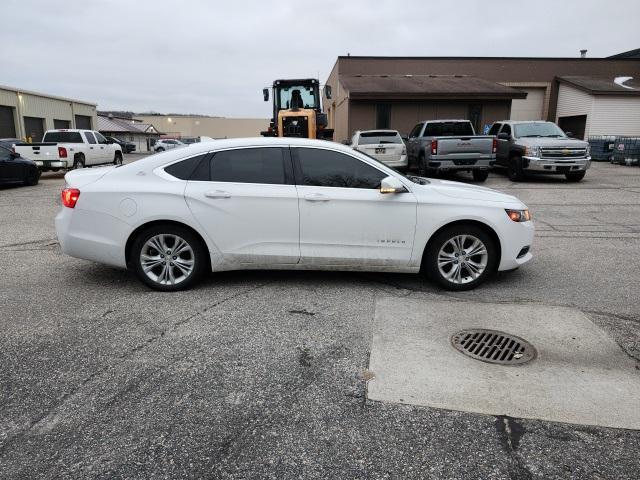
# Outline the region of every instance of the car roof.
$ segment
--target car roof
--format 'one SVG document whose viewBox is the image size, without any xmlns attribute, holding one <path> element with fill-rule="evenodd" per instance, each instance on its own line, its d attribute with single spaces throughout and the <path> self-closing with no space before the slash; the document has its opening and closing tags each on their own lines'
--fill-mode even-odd
<svg viewBox="0 0 640 480">
<path fill-rule="evenodd" d="M 500 120 L 493 123 L 509 123 L 513 124 L 534 123 L 555 123 L 553 122 L 542 120 L 523 120 L 519 121 L 511 120 Z"/>
<path fill-rule="evenodd" d="M 126 165 L 119 167 L 124 169 L 128 168 L 151 169 L 170 163 L 173 161 L 187 158 L 192 155 L 196 155 L 214 151 L 234 148 L 272 146 L 313 147 L 324 148 L 328 148 L 350 154 L 353 154 L 354 150 L 350 146 L 346 146 L 335 142 L 311 139 L 305 139 L 290 137 L 252 137 L 246 138 L 222 139 L 218 140 L 188 144 L 184 148 L 176 149 L 170 149 L 163 152 L 154 154 Z"/>
<path fill-rule="evenodd" d="M 423 120 L 419 123 L 425 123 L 454 122 L 470 122 L 470 120 L 466 119 L 432 119 L 428 120 Z"/>
<path fill-rule="evenodd" d="M 373 129 L 369 130 L 361 130 L 357 132 L 360 133 L 372 133 L 376 132 L 387 133 L 400 133 L 396 130 L 390 129 Z"/>
</svg>

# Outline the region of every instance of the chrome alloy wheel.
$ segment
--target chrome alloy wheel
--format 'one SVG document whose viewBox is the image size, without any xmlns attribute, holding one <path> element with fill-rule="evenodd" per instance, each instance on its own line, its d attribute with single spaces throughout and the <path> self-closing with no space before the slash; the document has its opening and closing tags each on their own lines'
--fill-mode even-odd
<svg viewBox="0 0 640 480">
<path fill-rule="evenodd" d="M 195 267 L 195 256 L 192 248 L 182 237 L 172 234 L 158 234 L 148 239 L 141 249 L 139 261 L 145 275 L 154 282 L 163 285 L 175 285 L 180 283 L 187 279 L 193 272 Z"/>
<path fill-rule="evenodd" d="M 456 284 L 465 284 L 471 282 L 480 277 L 487 267 L 488 257 L 487 249 L 484 243 L 479 239 L 472 235 L 457 235 L 446 241 L 441 248 L 438 254 L 438 268 L 441 275 L 450 282 Z"/>
</svg>

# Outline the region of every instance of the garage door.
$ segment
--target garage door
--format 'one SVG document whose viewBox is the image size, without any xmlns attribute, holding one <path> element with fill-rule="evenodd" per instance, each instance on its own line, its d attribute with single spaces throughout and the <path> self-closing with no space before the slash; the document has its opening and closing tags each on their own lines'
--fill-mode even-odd
<svg viewBox="0 0 640 480">
<path fill-rule="evenodd" d="M 92 128 L 91 121 L 91 117 L 87 116 L 79 115 L 75 115 L 75 128 L 80 129 L 84 129 L 91 130 Z"/>
<path fill-rule="evenodd" d="M 25 134 L 28 138 L 30 137 L 32 142 L 40 142 L 44 135 L 44 119 L 35 117 L 26 117 L 25 115 L 24 120 L 25 130 Z"/>
<path fill-rule="evenodd" d="M 543 120 L 543 112 L 545 92 L 545 88 L 520 88 L 518 89 L 527 92 L 527 98 L 523 100 L 516 99 L 512 101 L 511 114 L 511 120 Z"/>
<path fill-rule="evenodd" d="M 0 138 L 16 138 L 16 132 L 15 128 L 13 108 L 6 106 L 0 106 Z"/>
</svg>

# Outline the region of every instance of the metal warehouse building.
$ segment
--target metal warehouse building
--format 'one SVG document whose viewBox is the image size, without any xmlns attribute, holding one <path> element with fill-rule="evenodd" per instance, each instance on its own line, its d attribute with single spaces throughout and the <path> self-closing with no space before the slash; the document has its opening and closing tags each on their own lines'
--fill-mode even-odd
<svg viewBox="0 0 640 480">
<path fill-rule="evenodd" d="M 41 140 L 47 129 L 70 128 L 95 129 L 97 122 L 96 104 L 88 102 L 54 96 L 0 85 L 0 138 L 18 138 L 23 140 L 37 142 Z"/>
<path fill-rule="evenodd" d="M 640 111 L 637 98 L 637 81 L 640 77 L 640 58 L 635 50 L 605 58 L 449 57 L 370 57 L 342 56 L 338 58 L 326 82 L 332 89 L 332 99 L 324 98 L 324 104 L 337 141 L 347 141 L 357 129 L 392 128 L 406 135 L 414 124 L 422 120 L 449 118 L 463 118 L 472 120 L 479 134 L 486 130 L 488 125 L 497 120 L 548 120 L 571 126 L 571 131 L 578 136 L 613 134 L 640 135 Z M 589 95 L 579 101 L 577 91 Z"/>
</svg>

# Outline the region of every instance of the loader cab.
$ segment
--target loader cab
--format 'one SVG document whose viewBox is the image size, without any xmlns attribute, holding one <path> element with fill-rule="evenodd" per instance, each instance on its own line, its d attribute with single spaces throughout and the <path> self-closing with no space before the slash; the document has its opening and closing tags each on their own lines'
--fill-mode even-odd
<svg viewBox="0 0 640 480">
<path fill-rule="evenodd" d="M 331 139 L 334 131 L 327 129 L 327 116 L 322 111 L 320 96 L 320 85 L 318 79 L 292 79 L 290 80 L 275 80 L 271 89 L 273 97 L 273 117 L 268 131 L 260 133 L 264 136 L 270 136 Z M 264 101 L 269 101 L 269 89 L 263 89 Z"/>
</svg>

